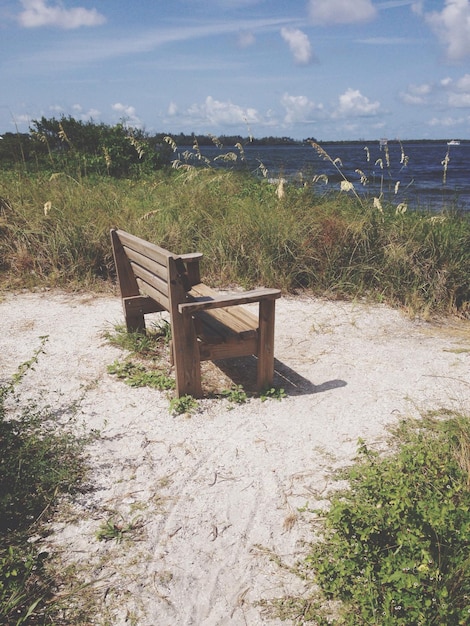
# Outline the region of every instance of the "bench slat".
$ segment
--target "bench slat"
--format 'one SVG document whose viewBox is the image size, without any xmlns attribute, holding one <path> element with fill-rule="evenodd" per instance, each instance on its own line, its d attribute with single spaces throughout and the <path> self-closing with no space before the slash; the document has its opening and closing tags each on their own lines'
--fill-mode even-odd
<svg viewBox="0 0 470 626">
<path fill-rule="evenodd" d="M 167 284 L 167 276 L 168 272 L 166 262 L 166 258 L 164 265 L 146 256 L 139 252 L 124 246 L 125 253 L 131 264 L 135 264 L 144 268 L 161 279 L 163 283 Z M 168 288 L 166 288 L 164 292 L 168 293 Z"/>
<path fill-rule="evenodd" d="M 141 292 L 146 295 L 153 299 L 161 305 L 164 309 L 168 311 L 170 307 L 169 299 L 163 295 L 153 284 L 147 281 L 142 280 L 141 278 L 137 277 L 137 283 Z"/>
<path fill-rule="evenodd" d="M 227 323 L 236 332 L 242 332 L 250 329 L 257 332 L 259 324 L 258 318 L 244 307 L 235 305 L 230 307 L 211 310 L 211 315 L 220 320 L 221 323 Z M 219 294 L 202 283 L 193 287 L 189 293 L 190 297 L 207 297 L 212 299 L 216 298 Z"/>
<path fill-rule="evenodd" d="M 163 248 L 121 230 L 117 230 L 116 233 L 123 245 L 144 255 L 152 258 L 158 261 L 162 265 L 166 265 L 166 261 L 168 257 L 173 257 L 173 254 Z"/>
<path fill-rule="evenodd" d="M 258 351 L 258 338 L 251 338 L 241 341 L 240 340 L 223 343 L 212 344 L 204 343 L 199 345 L 199 352 L 201 361 L 209 360 L 214 361 L 230 358 L 234 358 L 246 356 L 256 355 Z"/>
<path fill-rule="evenodd" d="M 201 312 L 195 315 L 196 330 L 199 337 L 204 341 L 211 343 L 218 343 L 229 342 L 257 336 L 257 330 L 240 325 L 236 317 L 231 318 L 229 312 L 224 312 L 225 314 L 221 320 L 220 316 L 216 316 L 211 312 Z M 223 312 L 218 310 L 217 313 Z"/>
</svg>

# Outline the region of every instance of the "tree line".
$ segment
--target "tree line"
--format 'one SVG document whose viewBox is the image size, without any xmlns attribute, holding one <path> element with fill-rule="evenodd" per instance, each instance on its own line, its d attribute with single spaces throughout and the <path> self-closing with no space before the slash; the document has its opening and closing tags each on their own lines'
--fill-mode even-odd
<svg viewBox="0 0 470 626">
<path fill-rule="evenodd" d="M 216 145 L 220 148 L 251 144 L 256 145 L 295 145 L 302 143 L 287 137 L 266 137 L 259 139 L 237 135 L 216 137 L 209 135 L 159 133 L 152 135 L 143 130 L 129 127 L 124 121 L 115 125 L 77 120 L 71 116 L 67 117 L 33 119 L 28 133 L 12 132 L 3 133 L 0 143 L 0 165 L 4 170 L 20 165 L 29 170 L 57 169 L 59 167 L 72 175 L 82 175 L 96 174 L 120 177 L 147 172 L 169 165 L 174 158 L 173 150 L 166 138 L 170 137 L 178 147 L 187 147 Z"/>
</svg>

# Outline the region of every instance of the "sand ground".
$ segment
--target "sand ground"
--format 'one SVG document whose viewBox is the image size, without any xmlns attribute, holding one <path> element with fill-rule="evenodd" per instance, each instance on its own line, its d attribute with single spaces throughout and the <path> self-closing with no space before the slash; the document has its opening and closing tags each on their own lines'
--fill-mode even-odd
<svg viewBox="0 0 470 626">
<path fill-rule="evenodd" d="M 88 447 L 91 466 L 88 491 L 62 506 L 43 545 L 65 564 L 76 563 L 83 579 L 94 582 L 98 609 L 93 624 L 156 626 L 201 626 L 281 624 L 257 604 L 260 600 L 307 592 L 303 582 L 269 558 L 272 551 L 290 566 L 305 554 L 305 543 L 313 537 L 310 517 L 298 509 L 320 504 L 332 483 L 332 469 L 350 463 L 360 437 L 372 446 L 384 446 L 387 426 L 402 418 L 442 407 L 468 411 L 470 402 L 470 321 L 455 320 L 432 324 L 410 319 L 386 306 L 326 301 L 306 297 L 282 298 L 277 304 L 276 331 L 276 385 L 284 387 L 287 396 L 280 401 L 253 398 L 239 406 L 222 399 L 203 399 L 194 415 L 170 416 L 167 393 L 144 388 L 131 388 L 107 373 L 107 366 L 124 353 L 104 341 L 103 333 L 123 321 L 118 297 L 44 292 L 5 294 L 0 303 L 0 379 L 5 379 L 33 355 L 43 336 L 47 336 L 44 352 L 22 383 L 22 396 L 49 406 L 58 423 L 98 435 Z M 97 540 L 96 533 L 107 520 L 129 529 L 121 542 Z"/>
</svg>

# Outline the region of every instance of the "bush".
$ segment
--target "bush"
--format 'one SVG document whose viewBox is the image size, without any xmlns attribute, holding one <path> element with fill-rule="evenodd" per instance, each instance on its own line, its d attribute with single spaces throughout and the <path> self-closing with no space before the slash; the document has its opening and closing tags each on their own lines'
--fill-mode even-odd
<svg viewBox="0 0 470 626">
<path fill-rule="evenodd" d="M 441 420 L 428 417 L 422 421 L 403 422 L 394 434 L 394 451 L 385 456 L 377 454 L 360 443 L 358 462 L 343 476 L 349 480 L 349 488 L 334 494 L 326 518 L 322 540 L 312 545 L 307 561 L 325 599 L 342 601 L 341 609 L 334 623 L 354 626 L 375 624 L 400 626 L 464 625 L 470 622 L 470 419 L 458 416 Z"/>
</svg>

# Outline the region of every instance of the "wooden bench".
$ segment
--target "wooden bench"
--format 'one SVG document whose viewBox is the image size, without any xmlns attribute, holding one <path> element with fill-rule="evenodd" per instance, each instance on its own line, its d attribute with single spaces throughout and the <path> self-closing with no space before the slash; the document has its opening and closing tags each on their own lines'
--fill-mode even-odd
<svg viewBox="0 0 470 626">
<path fill-rule="evenodd" d="M 274 370 L 274 338 L 275 300 L 281 296 L 280 290 L 263 288 L 223 296 L 201 283 L 199 264 L 202 253 L 176 255 L 156 245 L 121 230 L 111 229 L 111 239 L 116 269 L 128 331 L 145 331 L 145 314 L 161 311 L 169 311 L 172 335 L 172 360 L 175 366 L 176 392 L 179 397 L 187 394 L 198 398 L 202 395 L 200 362 L 206 360 L 216 361 L 222 359 L 253 355 L 257 357 L 257 388 L 262 391 L 272 385 Z M 258 303 L 258 315 L 253 314 L 240 304 Z"/>
</svg>

